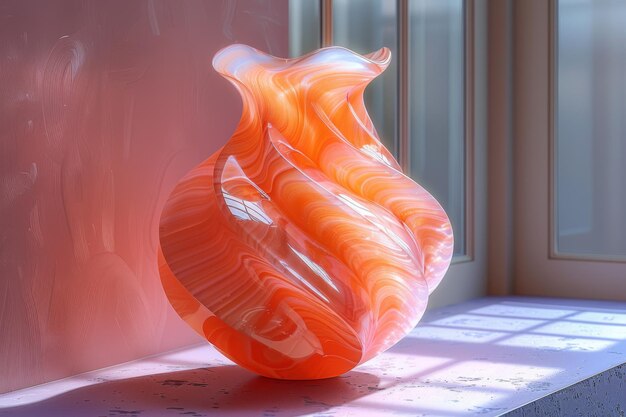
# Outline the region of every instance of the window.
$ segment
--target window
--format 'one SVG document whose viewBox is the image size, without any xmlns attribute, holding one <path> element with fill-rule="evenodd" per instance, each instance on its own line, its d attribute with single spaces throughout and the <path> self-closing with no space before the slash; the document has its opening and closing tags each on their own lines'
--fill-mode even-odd
<svg viewBox="0 0 626 417">
<path fill-rule="evenodd" d="M 515 294 L 523 295 L 607 299 L 622 299 L 626 291 L 626 265 L 623 261 L 624 214 L 624 135 L 622 130 L 625 62 L 623 21 L 625 16 L 623 2 L 611 1 L 551 0 L 549 1 L 515 2 L 510 15 L 514 48 L 510 57 L 514 64 L 503 65 L 502 69 L 512 68 L 511 95 L 511 160 L 514 170 L 506 168 L 492 171 L 491 175 L 510 175 L 513 191 L 512 214 L 513 234 L 511 268 Z"/>
<path fill-rule="evenodd" d="M 467 243 L 468 193 L 469 171 L 468 142 L 471 138 L 468 112 L 466 42 L 466 6 L 464 0 L 413 0 L 409 1 L 383 0 L 363 0 L 359 1 L 339 0 L 316 2 L 308 0 L 290 0 L 290 48 L 292 56 L 298 56 L 321 46 L 323 36 L 329 37 L 321 28 L 331 26 L 332 39 L 325 39 L 327 43 L 346 47 L 362 54 L 371 52 L 385 46 L 391 49 L 393 58 L 391 66 L 367 88 L 365 98 L 367 108 L 383 143 L 397 158 L 411 176 L 434 195 L 450 216 L 455 235 L 455 255 L 457 260 L 471 254 Z M 328 13 L 321 13 L 321 7 L 329 8 Z"/>
<path fill-rule="evenodd" d="M 626 3 L 619 0 L 604 0 L 600 2 L 587 0 L 559 0 L 557 4 L 555 55 L 555 107 L 553 167 L 554 171 L 555 203 L 554 223 L 556 239 L 555 255 L 626 259 L 626 164 L 626 119 L 626 76 Z"/>
</svg>

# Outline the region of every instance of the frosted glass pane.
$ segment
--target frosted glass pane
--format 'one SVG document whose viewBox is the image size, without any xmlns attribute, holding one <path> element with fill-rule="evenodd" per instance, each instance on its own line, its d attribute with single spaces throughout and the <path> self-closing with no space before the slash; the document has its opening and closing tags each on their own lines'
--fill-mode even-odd
<svg viewBox="0 0 626 417">
<path fill-rule="evenodd" d="M 626 161 L 626 23 L 626 2 L 619 0 L 588 1 L 580 0 L 560 0 L 558 4 L 557 61 L 555 182 L 556 190 L 556 248 L 559 253 L 622 256 L 626 255 Z"/>
<path fill-rule="evenodd" d="M 289 51 L 290 57 L 298 57 L 310 52 L 320 47 L 320 4 L 318 1 L 306 0 L 289 0 Z"/>
<path fill-rule="evenodd" d="M 450 217 L 455 235 L 455 255 L 465 254 L 465 157 L 464 86 L 464 23 L 463 2 L 459 0 L 413 0 L 409 2 L 410 20 L 410 97 L 411 175 L 437 198 Z"/>
<path fill-rule="evenodd" d="M 335 45 L 343 46 L 362 54 L 371 52 L 386 46 L 392 50 L 392 63 L 386 71 L 369 85 L 365 93 L 366 108 L 383 143 L 391 152 L 397 155 L 394 145 L 394 140 L 396 129 L 397 69 L 396 0 L 333 0 L 333 36 Z"/>
</svg>

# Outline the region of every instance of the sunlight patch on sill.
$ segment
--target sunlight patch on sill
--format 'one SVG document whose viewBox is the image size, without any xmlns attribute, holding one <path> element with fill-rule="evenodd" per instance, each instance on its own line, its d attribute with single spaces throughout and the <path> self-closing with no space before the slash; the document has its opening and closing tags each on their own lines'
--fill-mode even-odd
<svg viewBox="0 0 626 417">
<path fill-rule="evenodd" d="M 545 380 L 553 376 L 563 370 L 559 368 L 527 365 L 507 363 L 487 363 L 484 361 L 464 361 L 448 367 L 444 370 L 435 371 L 429 374 L 428 380 L 437 383 L 445 383 L 449 382 L 451 374 L 455 376 L 455 380 L 461 389 L 466 385 L 475 387 L 514 391 L 519 390 L 533 389 L 539 381 Z"/>
<path fill-rule="evenodd" d="M 606 349 L 613 345 L 615 342 L 607 340 L 602 340 L 583 338 L 579 338 L 567 336 L 556 336 L 532 334 L 520 334 L 497 342 L 497 345 L 525 348 L 558 351 L 588 352 L 599 351 Z"/>
<path fill-rule="evenodd" d="M 501 317 L 513 317 L 533 319 L 557 319 L 574 313 L 577 311 L 572 310 L 523 306 L 519 306 L 506 304 L 494 304 L 475 309 L 468 311 L 471 313 Z"/>
<path fill-rule="evenodd" d="M 598 324 L 592 324 L 580 322 L 571 322 L 561 321 L 544 325 L 533 330 L 534 332 L 551 335 L 555 335 L 577 337 L 584 337 L 594 339 L 622 340 L 626 339 L 626 326 L 621 326 Z"/>
<path fill-rule="evenodd" d="M 509 333 L 481 330 L 459 329 L 454 329 L 443 327 L 428 326 L 427 324 L 424 325 L 420 325 L 406 337 L 416 339 L 439 340 L 455 342 L 474 343 L 484 343 L 493 341 L 507 335 Z"/>
<path fill-rule="evenodd" d="M 606 324 L 621 325 L 626 326 L 626 314 L 621 313 L 603 312 L 581 312 L 567 319 L 569 320 L 588 322 L 593 323 Z"/>
<path fill-rule="evenodd" d="M 460 387 L 427 386 L 422 385 L 417 389 L 408 391 L 405 398 L 394 399 L 393 405 L 388 399 L 384 390 L 368 395 L 367 400 L 358 401 L 359 405 L 368 409 L 384 409 L 388 412 L 392 410 L 396 415 L 423 415 L 422 410 L 432 410 L 427 414 L 429 417 L 439 415 L 431 411 L 441 412 L 440 416 L 466 415 L 469 403 L 478 410 L 506 397 L 506 394 L 499 394 L 488 392 L 464 389 Z M 370 415 L 374 416 L 379 414 L 374 410 Z M 452 397 L 449 392 L 455 393 Z"/>
<path fill-rule="evenodd" d="M 520 331 L 528 329 L 546 322 L 545 320 L 527 319 L 500 317 L 481 316 L 470 314 L 458 314 L 452 316 L 430 322 L 429 325 L 449 326 L 465 328 L 469 328 L 487 330 L 506 331 L 504 332 Z"/>
</svg>

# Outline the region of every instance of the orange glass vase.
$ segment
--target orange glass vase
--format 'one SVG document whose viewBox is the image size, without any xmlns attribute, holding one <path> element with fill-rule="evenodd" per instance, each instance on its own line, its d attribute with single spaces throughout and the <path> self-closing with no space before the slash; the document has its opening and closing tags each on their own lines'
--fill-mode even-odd
<svg viewBox="0 0 626 417">
<path fill-rule="evenodd" d="M 394 345 L 419 322 L 430 296 L 449 266 L 453 248 L 452 228 L 445 212 L 429 193 L 401 172 L 400 166 L 380 142 L 364 106 L 363 93 L 368 83 L 387 67 L 391 58 L 388 48 L 363 56 L 339 47 L 324 48 L 296 60 L 273 57 L 245 45 L 233 45 L 218 51 L 212 66 L 236 87 L 242 97 L 243 113 L 236 131 L 226 145 L 186 175 L 167 200 L 160 222 L 160 274 L 167 297 L 180 316 L 227 357 L 243 367 L 264 376 L 286 379 L 315 379 L 333 377 L 346 372 Z"/>
</svg>

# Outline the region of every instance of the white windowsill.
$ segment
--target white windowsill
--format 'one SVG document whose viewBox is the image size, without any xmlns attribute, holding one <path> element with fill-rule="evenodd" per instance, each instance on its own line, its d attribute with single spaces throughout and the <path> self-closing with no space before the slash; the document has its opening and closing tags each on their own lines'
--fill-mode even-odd
<svg viewBox="0 0 626 417">
<path fill-rule="evenodd" d="M 0 415 L 23 416 L 180 416 L 300 416 L 304 415 L 347 416 L 425 415 L 430 416 L 497 416 L 537 400 L 626 362 L 626 303 L 515 297 L 511 298 L 485 298 L 431 311 L 413 332 L 389 351 L 340 378 L 318 381 L 277 381 L 255 376 L 226 360 L 209 345 L 194 346 L 178 351 L 84 374 L 38 386 L 0 395 Z"/>
</svg>

